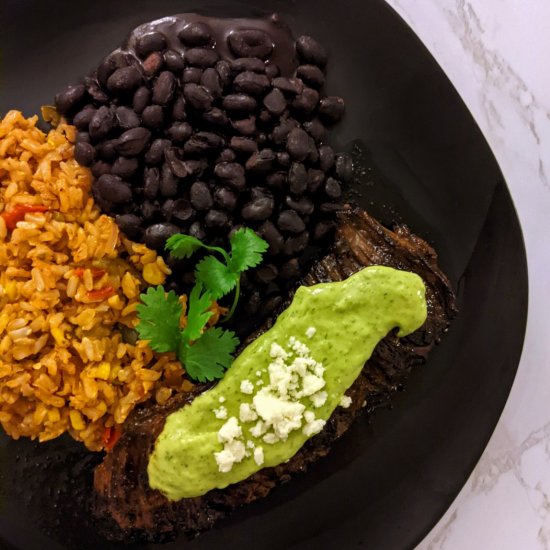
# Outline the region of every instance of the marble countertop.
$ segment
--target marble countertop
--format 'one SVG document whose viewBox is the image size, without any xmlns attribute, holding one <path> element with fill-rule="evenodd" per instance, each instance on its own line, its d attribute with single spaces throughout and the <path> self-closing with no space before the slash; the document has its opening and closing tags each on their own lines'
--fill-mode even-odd
<svg viewBox="0 0 550 550">
<path fill-rule="evenodd" d="M 447 512 L 419 546 L 419 550 L 492 549 L 550 549 L 550 334 L 546 324 L 550 299 L 550 248 L 547 238 L 550 228 L 550 75 L 546 59 L 550 46 L 550 0 L 386 0 L 413 29 L 438 61 L 471 110 L 493 151 L 508 183 L 522 225 L 527 252 L 529 273 L 529 315 L 523 354 L 515 382 L 501 419 L 483 455 L 463 489 Z"/>
</svg>

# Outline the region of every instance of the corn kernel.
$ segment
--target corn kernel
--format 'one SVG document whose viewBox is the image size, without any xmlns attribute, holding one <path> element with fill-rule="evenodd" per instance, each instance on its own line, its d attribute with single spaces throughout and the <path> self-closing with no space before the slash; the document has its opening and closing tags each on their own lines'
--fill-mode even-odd
<svg viewBox="0 0 550 550">
<path fill-rule="evenodd" d="M 72 409 L 69 413 L 71 424 L 75 430 L 82 430 L 85 428 L 85 424 L 81 414 L 79 411 Z"/>
<path fill-rule="evenodd" d="M 111 369 L 110 364 L 106 362 L 102 362 L 97 366 L 93 375 L 96 378 L 104 380 L 108 380 L 110 375 L 110 371 Z"/>
<path fill-rule="evenodd" d="M 64 331 L 61 328 L 57 327 L 51 329 L 52 336 L 53 336 L 55 340 L 58 345 L 63 346 L 66 344 L 66 340 L 64 335 Z"/>
<path fill-rule="evenodd" d="M 155 263 L 149 263 L 144 266 L 143 271 L 143 277 L 146 282 L 152 285 L 158 285 L 162 284 L 165 280 L 165 274 L 160 270 L 159 266 Z"/>
</svg>

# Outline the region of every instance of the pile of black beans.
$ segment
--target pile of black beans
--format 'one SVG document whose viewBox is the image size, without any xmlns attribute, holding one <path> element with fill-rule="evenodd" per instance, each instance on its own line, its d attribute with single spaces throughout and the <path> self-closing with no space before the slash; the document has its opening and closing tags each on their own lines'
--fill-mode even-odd
<svg viewBox="0 0 550 550">
<path fill-rule="evenodd" d="M 167 40 L 159 31 L 140 35 L 133 52 L 118 50 L 107 56 L 85 82 L 70 86 L 56 96 L 56 108 L 78 128 L 75 156 L 80 164 L 91 168 L 94 176 L 93 195 L 101 210 L 115 217 L 121 230 L 129 237 L 161 252 L 168 237 L 176 233 L 188 233 L 210 244 L 226 245 L 229 234 L 244 225 L 255 229 L 270 245 L 266 260 L 243 280 L 244 306 L 248 313 L 267 312 L 280 303 L 282 291 L 302 275 L 308 267 L 308 251 L 329 241 L 336 213 L 342 206 L 342 187 L 352 176 L 351 158 L 345 154 L 336 154 L 326 142 L 327 128 L 339 121 L 345 111 L 342 98 L 323 95 L 327 57 L 325 49 L 310 36 L 302 36 L 294 42 L 299 63 L 293 76 L 280 76 L 279 68 L 269 60 L 273 47 L 270 35 L 259 29 L 235 31 L 227 38 L 234 59 L 221 59 L 206 23 L 190 23 L 177 35 L 184 48 L 182 53 L 167 48 Z M 168 260 L 175 272 L 168 286 L 183 293 L 192 283 L 194 262 Z"/>
</svg>

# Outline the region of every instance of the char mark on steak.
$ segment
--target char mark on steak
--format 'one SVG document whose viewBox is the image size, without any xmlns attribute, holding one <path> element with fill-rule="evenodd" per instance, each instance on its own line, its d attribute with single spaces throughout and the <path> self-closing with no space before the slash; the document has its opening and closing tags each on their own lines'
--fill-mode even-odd
<svg viewBox="0 0 550 550">
<path fill-rule="evenodd" d="M 99 526 L 109 539 L 129 541 L 159 541 L 173 539 L 180 531 L 190 538 L 207 529 L 234 509 L 265 496 L 277 485 L 306 470 L 309 465 L 329 452 L 332 444 L 346 431 L 362 410 L 370 412 L 388 402 L 392 393 L 404 383 L 411 369 L 425 360 L 429 351 L 442 337 L 456 311 L 455 297 L 448 279 L 438 267 L 436 254 L 430 246 L 403 226 L 388 230 L 361 209 L 341 213 L 335 240 L 330 252 L 314 266 L 303 281 L 305 285 L 342 280 L 364 267 L 371 265 L 383 265 L 417 273 L 425 281 L 428 315 L 425 324 L 413 334 L 399 339 L 392 332 L 380 342 L 358 378 L 346 393 L 353 399 L 349 409 L 338 407 L 320 433 L 309 440 L 288 462 L 272 468 L 265 468 L 243 481 L 221 490 L 213 490 L 202 496 L 173 502 L 166 499 L 160 492 L 149 487 L 147 473 L 148 458 L 169 414 L 189 402 L 207 387 L 200 386 L 191 394 L 176 396 L 165 406 L 153 405 L 136 410 L 127 422 L 124 433 L 112 451 L 95 470 L 93 510 Z M 246 341 L 254 339 L 274 323 L 272 319 Z"/>
</svg>

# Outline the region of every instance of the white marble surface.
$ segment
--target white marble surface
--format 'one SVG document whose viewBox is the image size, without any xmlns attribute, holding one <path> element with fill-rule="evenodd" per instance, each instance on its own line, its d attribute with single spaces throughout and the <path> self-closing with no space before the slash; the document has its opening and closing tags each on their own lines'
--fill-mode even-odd
<svg viewBox="0 0 550 550">
<path fill-rule="evenodd" d="M 550 305 L 550 245 L 550 95 L 550 0 L 387 0 L 415 31 L 443 68 L 471 110 L 494 152 L 509 185 L 523 228 L 529 267 L 529 311 L 527 335 L 520 367 L 505 410 L 486 450 L 467 483 L 449 510 L 419 546 L 419 550 L 492 549 L 505 550 L 550 548 L 550 332 L 546 322 Z"/>
</svg>

